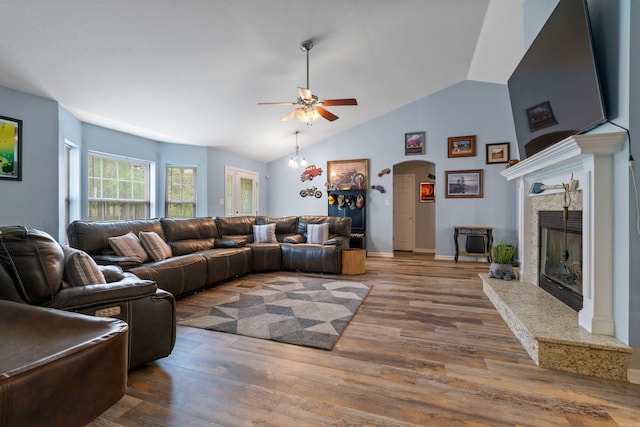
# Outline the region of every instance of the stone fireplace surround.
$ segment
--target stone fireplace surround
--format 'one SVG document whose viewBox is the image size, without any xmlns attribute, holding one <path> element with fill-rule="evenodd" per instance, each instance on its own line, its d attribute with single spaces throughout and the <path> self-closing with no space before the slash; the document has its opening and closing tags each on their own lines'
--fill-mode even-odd
<svg viewBox="0 0 640 427">
<path fill-rule="evenodd" d="M 486 293 L 538 366 L 609 378 L 625 380 L 631 348 L 614 338 L 613 290 L 613 155 L 621 150 L 626 139 L 626 132 L 604 132 L 572 136 L 501 172 L 506 179 L 517 183 L 518 241 L 520 263 L 520 282 L 503 282 L 481 275 Z M 539 194 L 530 194 L 530 186 L 536 182 L 551 185 L 569 183 L 572 178 L 580 181 L 576 192 L 571 192 L 570 210 L 583 210 L 583 308 L 578 314 L 534 284 L 538 283 L 538 226 L 537 211 L 542 210 L 562 210 L 564 189 L 547 190 Z"/>
</svg>

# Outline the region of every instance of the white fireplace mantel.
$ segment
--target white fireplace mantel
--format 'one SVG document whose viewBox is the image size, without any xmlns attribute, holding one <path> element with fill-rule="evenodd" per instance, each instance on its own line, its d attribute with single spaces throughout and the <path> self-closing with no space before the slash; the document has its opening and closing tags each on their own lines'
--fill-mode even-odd
<svg viewBox="0 0 640 427">
<path fill-rule="evenodd" d="M 529 244 L 532 235 L 537 235 L 537 230 L 533 229 L 538 222 L 533 220 L 534 212 L 531 200 L 530 187 L 535 181 L 550 184 L 568 183 L 572 176 L 579 177 L 579 189 L 583 194 L 583 307 L 578 316 L 579 324 L 589 332 L 614 336 L 613 302 L 613 197 L 614 191 L 613 168 L 613 155 L 622 150 L 627 137 L 625 132 L 597 132 L 571 136 L 520 162 L 499 173 L 508 180 L 515 180 L 518 184 L 518 242 L 520 261 L 521 281 L 537 283 L 537 254 L 532 253 L 538 249 Z"/>
</svg>

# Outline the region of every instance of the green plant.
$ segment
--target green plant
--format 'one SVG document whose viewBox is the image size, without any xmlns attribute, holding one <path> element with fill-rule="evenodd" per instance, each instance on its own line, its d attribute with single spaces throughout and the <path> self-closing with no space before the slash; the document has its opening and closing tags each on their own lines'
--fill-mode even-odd
<svg viewBox="0 0 640 427">
<path fill-rule="evenodd" d="M 492 259 L 492 263 L 503 264 L 511 264 L 516 250 L 516 246 L 504 243 L 500 243 L 493 246 L 491 251 Z"/>
</svg>

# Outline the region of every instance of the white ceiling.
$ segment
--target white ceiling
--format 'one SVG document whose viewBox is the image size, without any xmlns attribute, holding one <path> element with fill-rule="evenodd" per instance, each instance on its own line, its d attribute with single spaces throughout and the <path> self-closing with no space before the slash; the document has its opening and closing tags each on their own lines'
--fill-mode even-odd
<svg viewBox="0 0 640 427">
<path fill-rule="evenodd" d="M 162 141 L 212 146 L 258 160 L 270 161 L 292 153 L 294 145 L 293 131 L 300 130 L 300 147 L 308 146 L 465 79 L 505 83 L 523 53 L 522 0 L 108 0 L 0 0 L 0 85 L 57 101 L 82 121 Z M 292 109 L 287 106 L 257 106 L 257 102 L 296 101 L 298 86 L 306 86 L 306 56 L 298 47 L 307 38 L 316 44 L 310 52 L 310 89 L 321 99 L 357 97 L 359 106 L 327 107 L 341 118 L 333 122 L 321 120 L 308 127 L 300 121 L 280 122 L 280 118 Z"/>
</svg>

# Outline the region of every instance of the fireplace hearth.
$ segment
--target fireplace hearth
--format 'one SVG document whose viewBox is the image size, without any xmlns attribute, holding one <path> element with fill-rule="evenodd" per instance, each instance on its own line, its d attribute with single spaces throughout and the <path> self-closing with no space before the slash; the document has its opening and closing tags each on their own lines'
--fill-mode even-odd
<svg viewBox="0 0 640 427">
<path fill-rule="evenodd" d="M 583 306 L 582 263 L 582 211 L 550 211 L 540 211 L 538 215 L 539 233 L 539 268 L 538 283 L 540 287 L 576 311 L 581 310 Z"/>
</svg>

